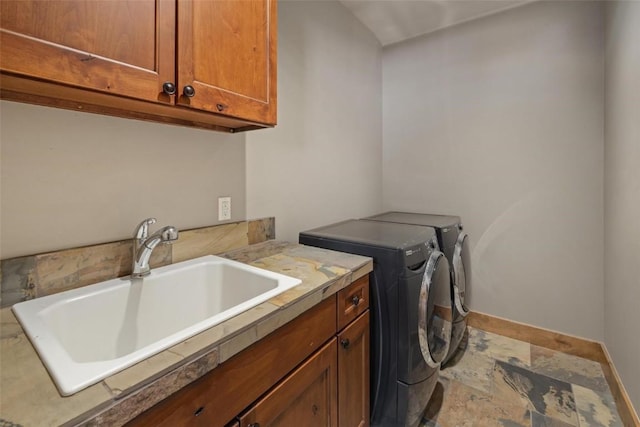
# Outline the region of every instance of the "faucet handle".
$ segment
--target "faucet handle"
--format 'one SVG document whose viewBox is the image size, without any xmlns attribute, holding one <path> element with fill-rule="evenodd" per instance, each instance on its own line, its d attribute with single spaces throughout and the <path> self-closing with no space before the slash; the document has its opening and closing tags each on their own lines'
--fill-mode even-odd
<svg viewBox="0 0 640 427">
<path fill-rule="evenodd" d="M 178 239 L 179 235 L 178 231 L 175 227 L 171 226 L 167 226 L 160 230 L 161 241 L 165 243 L 170 243 Z"/>
<path fill-rule="evenodd" d="M 134 233 L 134 238 L 140 240 L 145 239 L 148 237 L 149 231 L 149 225 L 156 223 L 156 218 L 148 218 L 144 220 L 135 228 Z"/>
</svg>

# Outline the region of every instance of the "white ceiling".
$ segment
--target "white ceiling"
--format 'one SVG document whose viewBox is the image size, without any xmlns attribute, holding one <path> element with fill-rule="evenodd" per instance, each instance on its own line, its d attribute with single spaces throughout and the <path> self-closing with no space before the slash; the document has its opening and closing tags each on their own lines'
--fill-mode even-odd
<svg viewBox="0 0 640 427">
<path fill-rule="evenodd" d="M 533 0 L 340 0 L 358 19 L 374 33 L 383 46 L 398 42 L 466 21 L 491 14 L 528 3 Z"/>
</svg>

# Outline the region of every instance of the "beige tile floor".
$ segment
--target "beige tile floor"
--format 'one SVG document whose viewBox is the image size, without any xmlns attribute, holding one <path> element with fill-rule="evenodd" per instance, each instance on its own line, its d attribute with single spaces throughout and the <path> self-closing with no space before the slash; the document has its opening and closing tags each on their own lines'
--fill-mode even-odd
<svg viewBox="0 0 640 427">
<path fill-rule="evenodd" d="M 494 427 L 623 427 L 612 396 L 599 363 L 469 327 L 459 351 L 452 361 L 441 371 L 437 387 L 422 420 L 421 427 Z"/>
</svg>

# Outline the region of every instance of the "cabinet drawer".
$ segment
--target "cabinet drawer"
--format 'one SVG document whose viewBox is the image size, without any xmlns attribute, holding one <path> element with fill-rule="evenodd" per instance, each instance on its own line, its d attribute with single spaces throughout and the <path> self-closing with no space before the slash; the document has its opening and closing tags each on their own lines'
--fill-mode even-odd
<svg viewBox="0 0 640 427">
<path fill-rule="evenodd" d="M 344 289 L 338 292 L 337 297 L 337 320 L 338 330 L 342 329 L 369 308 L 369 280 L 368 275 L 360 278 Z"/>
</svg>

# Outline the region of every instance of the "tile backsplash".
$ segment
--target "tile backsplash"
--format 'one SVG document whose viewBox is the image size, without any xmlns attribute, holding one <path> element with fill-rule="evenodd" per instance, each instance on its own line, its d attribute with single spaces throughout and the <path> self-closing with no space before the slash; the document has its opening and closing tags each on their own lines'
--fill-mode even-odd
<svg viewBox="0 0 640 427">
<path fill-rule="evenodd" d="M 131 274 L 133 239 L 120 241 L 15 258 L 0 260 L 0 307 L 7 307 L 19 302 Z M 188 230 L 180 230 L 179 240 L 169 245 L 159 245 L 153 252 L 150 263 L 152 268 L 211 254 L 218 254 L 275 238 L 275 217 L 244 221 Z"/>
</svg>

